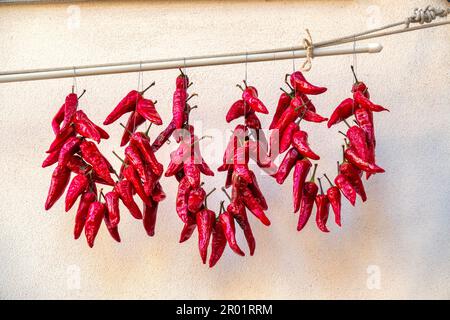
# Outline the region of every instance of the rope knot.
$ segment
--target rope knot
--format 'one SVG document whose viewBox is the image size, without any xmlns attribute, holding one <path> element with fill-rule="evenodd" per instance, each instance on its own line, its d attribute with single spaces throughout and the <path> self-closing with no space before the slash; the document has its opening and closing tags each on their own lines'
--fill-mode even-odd
<svg viewBox="0 0 450 320">
<path fill-rule="evenodd" d="M 410 24 L 413 23 L 418 23 L 420 24 L 429 23 L 436 19 L 436 17 L 445 17 L 449 14 L 450 9 L 437 9 L 429 5 L 424 9 L 416 8 L 414 10 L 414 14 L 406 19 L 405 22 L 406 28 L 409 28 Z"/>
<path fill-rule="evenodd" d="M 314 51 L 314 46 L 312 38 L 310 33 L 308 29 L 306 29 L 307 37 L 308 38 L 303 38 L 303 45 L 305 49 L 306 53 L 306 59 L 301 67 L 301 71 L 307 71 L 311 70 L 312 66 L 312 59 L 314 58 L 313 49 Z"/>
</svg>

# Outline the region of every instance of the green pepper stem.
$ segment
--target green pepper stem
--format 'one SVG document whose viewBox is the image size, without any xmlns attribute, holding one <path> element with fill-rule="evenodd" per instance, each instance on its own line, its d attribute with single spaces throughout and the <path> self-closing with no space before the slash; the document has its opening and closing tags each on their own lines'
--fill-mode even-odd
<svg viewBox="0 0 450 320">
<path fill-rule="evenodd" d="M 151 84 L 142 91 L 139 93 L 142 95 L 149 89 L 155 85 L 155 82 L 152 82 Z"/>
<path fill-rule="evenodd" d="M 220 203 L 219 216 L 225 211 L 224 205 L 224 201 L 222 200 Z"/>
<path fill-rule="evenodd" d="M 129 136 L 133 135 L 133 132 L 132 132 L 122 123 L 119 124 L 131 135 Z"/>
<path fill-rule="evenodd" d="M 221 189 L 229 200 L 231 200 L 231 198 L 226 190 L 225 186 L 224 188 L 223 186 Z"/>
<path fill-rule="evenodd" d="M 338 133 L 342 134 L 345 138 L 346 137 L 348 136 L 343 132 L 339 130 Z"/>
<path fill-rule="evenodd" d="M 148 138 L 150 129 L 151 128 L 153 123 L 151 121 L 150 123 L 146 131 L 145 130 L 145 134 Z"/>
<path fill-rule="evenodd" d="M 103 187 L 102 190 L 101 188 L 99 193 L 102 198 L 103 196 L 103 198 L 106 202 L 106 199 L 103 193 Z"/>
<path fill-rule="evenodd" d="M 247 82 L 246 80 L 243 80 L 243 82 L 245 86 L 246 89 L 248 87 Z"/>
<path fill-rule="evenodd" d="M 314 167 L 312 175 L 310 181 L 313 182 L 314 182 L 315 178 L 316 171 L 318 166 L 317 162 L 315 165 L 314 163 Z"/>
<path fill-rule="evenodd" d="M 320 190 L 322 195 L 324 194 L 322 186 L 321 179 L 319 178 L 317 178 L 319 183 Z"/>
<path fill-rule="evenodd" d="M 327 173 L 324 173 L 324 177 L 326 178 L 332 188 L 334 185 L 333 184 L 326 174 Z"/>
<path fill-rule="evenodd" d="M 216 191 L 216 190 L 215 186 L 208 194 L 207 193 L 204 200 L 205 206 L 205 208 L 209 208 L 207 206 L 207 199 L 212 193 Z"/>
<path fill-rule="evenodd" d="M 114 151 L 112 151 L 113 154 L 124 164 L 125 164 L 125 161 Z"/>
<path fill-rule="evenodd" d="M 349 127 L 347 128 L 351 128 L 351 127 L 348 122 L 344 119 L 343 118 L 343 122 Z"/>
<path fill-rule="evenodd" d="M 343 161 L 344 163 L 346 159 L 345 158 L 345 145 L 342 145 L 342 153 Z"/>
<path fill-rule="evenodd" d="M 353 74 L 355 81 L 355 83 L 358 83 L 359 82 L 356 75 L 354 68 L 353 64 L 352 66 L 351 64 L 351 70 Z"/>
</svg>

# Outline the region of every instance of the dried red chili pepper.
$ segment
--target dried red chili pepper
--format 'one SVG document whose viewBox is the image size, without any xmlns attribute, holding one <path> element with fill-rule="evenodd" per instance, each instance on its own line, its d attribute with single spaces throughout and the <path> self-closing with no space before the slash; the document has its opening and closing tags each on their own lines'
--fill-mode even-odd
<svg viewBox="0 0 450 320">
<path fill-rule="evenodd" d="M 291 100 L 290 105 L 283 113 L 274 128 L 279 130 L 279 134 L 282 134 L 289 124 L 293 122 L 300 116 L 305 112 L 306 104 L 304 104 L 298 96 Z"/>
<path fill-rule="evenodd" d="M 253 171 L 250 170 L 250 173 L 252 178 L 252 182 L 248 184 L 248 188 L 249 188 L 251 192 L 254 196 L 259 202 L 264 211 L 268 209 L 268 206 L 265 198 L 259 186 L 255 175 Z"/>
<path fill-rule="evenodd" d="M 369 150 L 369 157 L 368 162 L 375 163 L 375 148 L 376 144 L 374 128 L 372 115 L 371 111 L 361 108 L 355 112 L 355 117 L 358 124 L 364 131 L 366 133 L 367 143 Z"/>
<path fill-rule="evenodd" d="M 178 188 L 178 190 L 176 198 L 176 209 L 177 213 L 180 218 L 184 223 L 188 223 L 188 204 L 189 194 L 191 190 L 191 186 L 187 177 L 183 177 L 179 183 Z"/>
<path fill-rule="evenodd" d="M 359 156 L 360 157 L 365 161 L 370 161 L 370 151 L 369 147 L 367 143 L 366 134 L 364 130 L 358 126 L 353 126 L 347 130 L 347 134 L 346 135 L 350 142 L 350 144 L 355 150 Z"/>
<path fill-rule="evenodd" d="M 152 144 L 152 148 L 155 153 L 163 144 L 167 142 L 174 131 L 175 131 L 176 127 L 174 122 L 172 120 L 167 127 L 161 132 L 153 142 Z"/>
<path fill-rule="evenodd" d="M 295 133 L 292 138 L 292 144 L 296 149 L 302 156 L 307 157 L 314 160 L 319 160 L 320 158 L 318 155 L 313 152 L 309 146 L 308 141 L 308 136 L 307 132 L 300 130 Z"/>
<path fill-rule="evenodd" d="M 243 189 L 242 194 L 242 199 L 245 205 L 264 225 L 268 226 L 271 224 L 269 219 L 268 218 L 265 214 L 263 209 L 259 201 L 254 197 L 249 188 L 248 189 L 247 187 Z"/>
<path fill-rule="evenodd" d="M 202 163 L 196 164 L 201 173 L 208 176 L 214 176 L 214 173 L 210 168 L 203 158 L 201 158 L 201 162 Z"/>
<path fill-rule="evenodd" d="M 50 166 L 54 164 L 58 161 L 60 150 L 56 150 L 52 152 L 46 157 L 42 164 L 42 168 L 44 168 Z"/>
<path fill-rule="evenodd" d="M 57 112 L 54 116 L 51 123 L 52 129 L 55 135 L 57 135 L 60 131 L 60 126 L 64 119 L 64 115 L 65 105 L 64 103 L 58 110 Z"/>
<path fill-rule="evenodd" d="M 256 130 L 260 130 L 262 127 L 261 123 L 258 117 L 255 113 L 250 113 L 252 114 L 248 114 L 245 118 L 245 124 L 248 128 Z"/>
<path fill-rule="evenodd" d="M 279 153 L 281 154 L 283 153 L 291 146 L 292 140 L 293 135 L 300 130 L 299 125 L 295 122 L 291 122 L 287 127 L 282 134 L 279 146 Z"/>
<path fill-rule="evenodd" d="M 320 123 L 328 120 L 328 118 L 323 117 L 320 115 L 310 110 L 306 110 L 303 117 L 303 120 L 310 122 Z"/>
<path fill-rule="evenodd" d="M 122 180 L 118 182 L 117 182 L 114 187 L 114 191 L 117 193 L 124 204 L 128 209 L 132 215 L 135 219 L 142 219 L 142 214 L 139 208 L 133 198 L 132 191 L 132 186 L 130 182 L 126 180 Z"/>
<path fill-rule="evenodd" d="M 333 112 L 327 124 L 328 128 L 329 128 L 333 125 L 339 123 L 344 120 L 345 120 L 355 113 L 354 112 L 360 107 L 350 98 L 347 98 L 340 103 Z"/>
<path fill-rule="evenodd" d="M 111 192 L 106 193 L 104 197 L 108 214 L 108 219 L 111 226 L 112 227 L 114 227 L 118 225 L 120 221 L 120 217 L 119 200 L 120 198 L 118 193 L 114 191 L 109 191 Z"/>
<path fill-rule="evenodd" d="M 313 173 L 310 181 L 305 183 L 301 199 L 300 205 L 299 218 L 297 227 L 297 231 L 301 231 L 307 223 L 311 215 L 317 193 L 318 193 L 318 187 L 314 181 L 315 179 L 315 175 L 317 167 L 317 164 L 315 164 Z"/>
<path fill-rule="evenodd" d="M 231 249 L 237 254 L 243 256 L 245 256 L 245 254 L 240 248 L 237 243 L 235 235 L 235 225 L 233 216 L 227 211 L 226 210 L 221 214 L 219 216 L 219 221 L 222 227 L 227 241 Z M 223 207 L 223 202 L 222 205 Z"/>
<path fill-rule="evenodd" d="M 188 216 L 187 223 L 186 221 L 181 232 L 179 242 L 180 243 L 187 241 L 192 235 L 197 226 L 196 220 L 197 219 L 190 216 Z"/>
<path fill-rule="evenodd" d="M 84 160 L 91 165 L 94 171 L 101 179 L 105 180 L 105 182 L 114 184 L 114 182 L 110 174 L 110 168 L 107 162 L 104 157 L 100 152 L 95 144 L 91 141 L 83 140 L 80 145 L 81 154 Z"/>
<path fill-rule="evenodd" d="M 215 212 L 205 208 L 196 213 L 196 220 L 198 232 L 198 243 L 199 247 L 200 255 L 204 264 L 206 263 L 207 256 L 207 252 L 210 239 L 215 220 Z"/>
<path fill-rule="evenodd" d="M 353 97 L 355 101 L 355 103 L 359 104 L 361 107 L 371 111 L 374 112 L 389 111 L 389 110 L 379 105 L 377 105 L 372 102 L 366 97 L 365 97 L 363 93 L 359 91 L 355 91 L 353 94 Z"/>
<path fill-rule="evenodd" d="M 118 226 L 113 226 L 111 223 L 110 212 L 109 214 L 108 210 L 104 210 L 104 216 L 103 218 L 108 231 L 113 239 L 118 242 L 122 242 L 121 241 L 120 235 L 118 230 Z"/>
<path fill-rule="evenodd" d="M 209 260 L 209 267 L 212 268 L 218 262 L 222 255 L 225 249 L 227 242 L 224 231 L 221 224 L 218 220 L 215 220 L 213 230 L 212 228 L 211 248 L 211 252 Z"/>
<path fill-rule="evenodd" d="M 232 213 L 234 217 L 243 231 L 245 237 L 249 248 L 250 253 L 251 257 L 254 253 L 256 245 L 255 238 L 254 238 L 244 205 L 239 205 L 233 212 L 233 206 L 230 204 L 227 208 L 228 212 Z"/>
<path fill-rule="evenodd" d="M 155 232 L 155 228 L 157 216 L 158 206 L 159 203 L 155 201 L 151 201 L 150 205 L 144 203 L 143 214 L 143 220 L 144 228 L 150 237 L 154 236 Z"/>
<path fill-rule="evenodd" d="M 138 132 L 133 134 L 130 140 L 132 145 L 136 145 L 145 160 L 150 166 L 152 171 L 158 176 L 162 175 L 164 169 L 162 164 L 158 162 L 151 147 L 149 139 L 145 134 L 146 133 Z"/>
<path fill-rule="evenodd" d="M 138 101 L 136 108 L 136 112 L 137 112 L 143 117 L 147 120 L 156 125 L 162 125 L 163 122 L 162 122 L 161 118 L 156 109 L 153 101 L 149 99 L 145 99 L 143 98 Z"/>
<path fill-rule="evenodd" d="M 360 170 L 358 169 L 350 163 L 345 162 L 340 165 L 340 172 L 345 175 L 350 182 L 353 186 L 356 192 L 356 193 L 360 195 L 363 202 L 364 202 L 368 199 L 367 198 L 363 183 L 360 177 Z"/>
<path fill-rule="evenodd" d="M 268 114 L 268 110 L 258 97 L 258 94 L 256 88 L 249 86 L 244 89 L 242 94 L 242 98 L 246 104 L 256 112 L 259 112 L 264 114 Z"/>
<path fill-rule="evenodd" d="M 195 213 L 199 211 L 202 206 L 206 196 L 206 192 L 203 188 L 199 187 L 199 188 L 193 190 L 189 193 L 188 200 L 188 210 L 193 213 Z"/>
<path fill-rule="evenodd" d="M 292 86 L 295 90 L 300 92 L 304 94 L 312 95 L 316 95 L 324 93 L 327 89 L 328 88 L 315 86 L 308 82 L 300 71 L 296 71 L 290 75 L 290 82 Z"/>
<path fill-rule="evenodd" d="M 234 120 L 240 117 L 245 116 L 249 114 L 253 114 L 254 110 L 247 107 L 244 102 L 243 100 L 239 100 L 235 102 L 234 102 L 227 113 L 226 118 L 227 123 L 229 123 Z"/>
<path fill-rule="evenodd" d="M 64 112 L 64 121 L 61 130 L 63 130 L 68 126 L 69 126 L 76 112 L 78 105 L 78 99 L 77 94 L 73 93 L 70 94 L 65 97 Z"/>
<path fill-rule="evenodd" d="M 186 177 L 192 188 L 198 188 L 200 185 L 200 171 L 196 165 L 193 157 L 191 157 L 185 161 L 183 167 Z"/>
<path fill-rule="evenodd" d="M 63 194 L 69 182 L 70 178 L 71 171 L 65 166 L 58 165 L 54 170 L 52 176 L 48 194 L 45 205 L 45 210 L 49 210 L 54 204 Z"/>
<path fill-rule="evenodd" d="M 120 147 L 125 146 L 129 141 L 131 137 L 131 136 L 136 130 L 139 126 L 145 122 L 145 118 L 143 117 L 138 113 L 133 111 L 130 115 L 124 130 L 122 137 Z"/>
<path fill-rule="evenodd" d="M 83 194 L 82 194 L 77 211 L 75 219 L 74 236 L 75 240 L 79 238 L 84 228 L 90 205 L 97 199 L 95 192 L 87 192 Z"/>
<path fill-rule="evenodd" d="M 96 126 L 87 116 L 82 110 L 78 110 L 75 114 L 74 120 L 73 120 L 75 131 L 82 136 L 86 138 L 89 138 L 99 143 L 101 138 L 101 135 Z"/>
<path fill-rule="evenodd" d="M 135 90 L 132 90 L 124 97 L 107 117 L 103 123 L 104 125 L 108 125 L 114 122 L 120 118 L 123 115 L 136 109 L 136 105 L 137 103 L 142 97 L 141 93 Z"/>
<path fill-rule="evenodd" d="M 187 93 L 185 88 L 179 88 L 181 89 L 176 89 L 173 95 L 173 107 L 172 111 L 173 115 L 173 120 L 175 124 L 176 129 L 181 129 L 183 125 L 186 120 L 186 116 L 185 109 L 186 107 Z"/>
<path fill-rule="evenodd" d="M 80 195 L 85 192 L 89 184 L 88 178 L 81 174 L 77 174 L 72 180 L 68 188 L 68 189 L 65 200 L 65 212 L 69 211 Z"/>
<path fill-rule="evenodd" d="M 294 166 L 297 161 L 297 160 L 301 159 L 301 157 L 299 153 L 295 148 L 291 148 L 286 154 L 279 167 L 278 170 L 274 176 L 278 184 L 283 184 L 285 180 Z"/>
<path fill-rule="evenodd" d="M 147 170 L 146 170 L 144 161 L 143 161 L 141 153 L 137 147 L 133 144 L 131 144 L 125 148 L 125 157 L 136 170 L 138 172 L 139 176 L 145 184 L 148 178 Z"/>
<path fill-rule="evenodd" d="M 93 168 L 85 162 L 81 157 L 77 155 L 73 155 L 66 164 L 66 165 L 70 170 L 72 172 L 78 174 L 82 174 L 86 175 Z"/>
<path fill-rule="evenodd" d="M 356 192 L 353 186 L 344 174 L 339 173 L 335 178 L 334 181 L 336 185 L 340 190 L 344 196 L 348 199 L 353 206 L 355 205 L 356 197 Z"/>
<path fill-rule="evenodd" d="M 155 185 L 155 186 L 151 195 L 152 199 L 157 202 L 159 202 L 163 201 L 166 197 L 166 195 L 162 188 L 161 184 L 158 181 Z"/>
<path fill-rule="evenodd" d="M 293 195 L 294 213 L 300 209 L 300 205 L 306 178 L 312 165 L 308 159 L 303 159 L 296 162 L 293 177 Z"/>
<path fill-rule="evenodd" d="M 365 172 L 374 174 L 375 173 L 382 173 L 386 171 L 382 168 L 373 163 L 370 163 L 360 158 L 356 151 L 353 147 L 350 147 L 345 150 L 345 158 L 351 163 L 361 170 L 365 171 Z"/>
<path fill-rule="evenodd" d="M 287 93 L 283 92 L 280 96 L 278 102 L 278 103 L 275 114 L 271 123 L 269 127 L 269 129 L 274 129 L 280 118 L 284 112 L 289 106 L 291 101 L 291 98 Z"/>
<path fill-rule="evenodd" d="M 77 137 L 69 137 L 59 151 L 58 162 L 61 165 L 65 166 L 77 151 L 78 151 L 80 143 L 81 143 L 81 139 Z"/>
<path fill-rule="evenodd" d="M 47 153 L 52 153 L 53 151 L 60 150 L 61 148 L 64 144 L 70 137 L 75 136 L 75 132 L 73 126 L 69 126 L 64 129 L 61 130 L 56 136 L 54 140 L 51 144 L 49 148 L 46 152 Z"/>
<path fill-rule="evenodd" d="M 93 247 L 96 236 L 101 225 L 102 220 L 103 220 L 106 208 L 104 204 L 98 201 L 95 201 L 90 204 L 87 217 L 85 224 L 85 234 L 89 247 Z"/>
<path fill-rule="evenodd" d="M 151 204 L 151 200 L 147 195 L 144 189 L 144 187 L 138 174 L 133 165 L 129 165 L 123 170 L 123 174 L 124 178 L 128 180 L 132 184 L 133 188 L 141 199 L 142 199 L 144 203 L 149 204 Z"/>
<path fill-rule="evenodd" d="M 329 201 L 333 210 L 335 218 L 335 223 L 339 226 L 341 226 L 341 195 L 338 187 L 334 186 L 333 184 L 326 174 L 324 174 L 325 178 L 326 178 L 330 185 L 330 187 L 328 188 L 326 193 Z"/>
<path fill-rule="evenodd" d="M 318 178 L 321 192 L 321 194 L 317 195 L 315 201 L 317 209 L 316 214 L 316 223 L 319 229 L 323 232 L 329 232 L 329 231 L 326 226 L 329 214 L 329 200 L 327 196 L 328 195 L 323 194 L 323 191 L 320 179 L 319 180 Z"/>
</svg>

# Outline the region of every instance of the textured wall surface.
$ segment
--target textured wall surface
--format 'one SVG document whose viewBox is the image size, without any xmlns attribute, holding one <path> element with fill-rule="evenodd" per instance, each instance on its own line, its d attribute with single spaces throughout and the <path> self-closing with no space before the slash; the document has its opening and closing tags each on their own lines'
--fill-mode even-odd
<svg viewBox="0 0 450 320">
<path fill-rule="evenodd" d="M 0 298 L 246 298 L 307 298 L 450 298 L 450 247 L 448 242 L 450 219 L 450 165 L 450 107 L 450 28 L 446 26 L 374 40 L 383 44 L 384 50 L 378 54 L 357 56 L 358 76 L 368 83 L 374 100 L 389 107 L 391 112 L 376 115 L 378 161 L 388 172 L 376 176 L 367 183 L 368 201 L 355 207 L 343 205 L 343 228 L 338 228 L 330 221 L 330 234 L 319 233 L 313 221 L 300 234 L 296 230 L 296 219 L 291 210 L 291 178 L 281 187 L 266 175 L 258 178 L 267 196 L 272 227 L 266 228 L 252 218 L 257 244 L 255 256 L 240 258 L 227 249 L 220 263 L 212 270 L 201 264 L 195 236 L 182 246 L 177 243 L 181 225 L 174 209 L 175 179 L 163 179 L 162 183 L 169 196 L 160 207 L 155 238 L 147 237 L 141 224 L 124 213 L 120 227 L 122 244 L 113 243 L 103 226 L 93 249 L 88 248 L 84 238 L 78 241 L 72 239 L 74 212 L 64 213 L 62 200 L 47 213 L 43 209 L 52 169 L 40 168 L 47 147 L 53 138 L 49 122 L 72 85 L 72 79 L 0 84 L 0 136 L 0 166 L 2 174 L 0 201 Z M 0 6 L 0 70 L 78 65 L 272 48 L 298 44 L 308 27 L 316 42 L 405 19 L 417 5 L 447 6 L 447 1 L 353 1 L 149 2 L 101 2 Z M 224 121 L 227 108 L 240 94 L 234 85 L 244 78 L 244 64 L 187 70 L 193 81 L 199 107 L 192 116 L 199 128 L 224 131 L 235 126 Z M 137 86 L 138 74 L 77 78 L 78 90 L 87 89 L 82 105 L 92 119 L 100 123 L 123 95 Z M 328 93 L 313 98 L 321 114 L 327 115 L 349 92 L 353 80 L 349 69 L 353 56 L 316 58 L 308 77 L 311 81 L 329 87 Z M 248 80 L 258 88 L 261 96 L 273 113 L 284 73 L 292 71 L 292 61 L 248 64 Z M 322 156 L 318 172 L 334 174 L 342 140 L 336 129 L 326 130 L 325 126 L 306 124 L 311 143 Z M 148 94 L 158 102 L 159 111 L 165 122 L 169 121 L 171 96 L 177 71 L 145 72 L 144 83 L 156 81 L 157 85 Z M 116 124 L 107 128 L 112 138 L 99 146 L 117 168 L 120 162 L 111 155 L 112 149 L 122 152 L 118 146 L 122 129 Z M 223 135 L 202 144 L 209 162 L 216 168 L 226 139 Z M 219 174 L 205 182 L 208 189 L 223 186 L 225 175 Z M 217 191 L 209 202 L 215 211 L 224 196 Z M 173 145 L 162 148 L 159 156 L 166 164 Z M 246 250 L 243 236 L 239 234 L 238 240 Z M 270 117 L 265 116 L 263 121 L 267 127 Z M 151 128 L 153 135 L 160 129 Z"/>
</svg>

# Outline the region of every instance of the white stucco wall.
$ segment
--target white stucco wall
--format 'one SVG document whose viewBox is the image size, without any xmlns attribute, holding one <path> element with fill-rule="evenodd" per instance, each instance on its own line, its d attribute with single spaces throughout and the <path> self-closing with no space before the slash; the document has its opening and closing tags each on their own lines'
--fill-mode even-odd
<svg viewBox="0 0 450 320">
<path fill-rule="evenodd" d="M 160 207 L 155 238 L 148 238 L 139 222 L 123 213 L 120 227 L 123 243 L 113 243 L 103 225 L 93 250 L 88 248 L 84 239 L 73 241 L 72 234 L 75 209 L 65 214 L 62 200 L 48 213 L 43 208 L 52 170 L 40 168 L 47 147 L 53 138 L 50 126 L 52 116 L 72 85 L 72 79 L 0 84 L 0 166 L 2 175 L 0 201 L 0 298 L 245 298 L 307 298 L 450 298 L 449 194 L 450 190 L 450 107 L 450 28 L 446 26 L 376 40 L 385 46 L 380 54 L 357 56 L 358 76 L 368 83 L 374 100 L 389 107 L 392 112 L 376 115 L 377 151 L 379 163 L 388 171 L 367 182 L 368 201 L 353 208 L 343 205 L 343 227 L 339 229 L 330 222 L 330 234 L 319 233 L 312 220 L 301 234 L 296 231 L 297 218 L 291 213 L 291 178 L 281 187 L 265 175 L 258 179 L 267 196 L 272 227 L 266 228 L 252 218 L 257 244 L 255 256 L 240 258 L 227 249 L 220 263 L 212 270 L 201 264 L 195 237 L 180 246 L 177 242 L 181 225 L 174 209 L 175 179 L 161 180 L 168 197 Z M 0 70 L 6 70 L 101 63 L 261 49 L 293 45 L 299 42 L 308 27 L 316 41 L 345 35 L 403 19 L 418 5 L 448 6 L 447 1 L 346 1 L 156 2 L 111 2 L 101 1 L 70 4 L 0 5 Z M 240 94 L 234 85 L 244 78 L 244 64 L 188 70 L 200 108 L 192 114 L 198 126 L 223 130 L 234 128 L 223 121 L 227 108 Z M 352 56 L 316 58 L 308 78 L 329 88 L 327 93 L 313 99 L 321 114 L 329 115 L 335 106 L 349 94 L 352 78 L 349 67 L 353 60 Z M 100 123 L 119 99 L 137 85 L 137 74 L 77 78 L 78 89 L 88 89 L 83 101 L 84 109 L 92 119 Z M 248 64 L 248 78 L 273 113 L 284 73 L 292 70 L 292 61 Z M 342 140 L 336 129 L 326 130 L 325 126 L 306 125 L 312 144 L 322 157 L 318 172 L 334 173 Z M 158 101 L 159 111 L 165 122 L 169 121 L 171 96 L 177 71 L 144 73 L 144 82 L 156 81 L 157 86 L 148 93 Z M 112 138 L 99 146 L 115 165 L 120 165 L 110 152 L 117 149 L 122 130 L 118 124 L 107 128 Z M 225 174 L 206 180 L 207 189 L 223 186 Z M 215 210 L 224 196 L 217 191 L 208 201 Z M 173 145 L 162 148 L 159 156 L 166 164 Z M 220 155 L 207 159 L 216 168 Z M 219 138 L 213 144 L 223 146 L 225 138 Z M 270 117 L 261 117 L 267 126 Z M 238 241 L 247 248 L 240 234 Z"/>
</svg>

